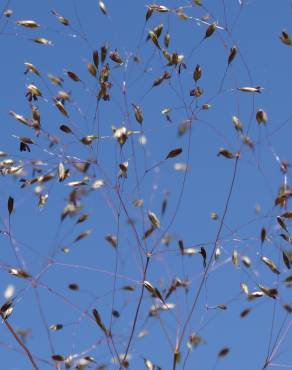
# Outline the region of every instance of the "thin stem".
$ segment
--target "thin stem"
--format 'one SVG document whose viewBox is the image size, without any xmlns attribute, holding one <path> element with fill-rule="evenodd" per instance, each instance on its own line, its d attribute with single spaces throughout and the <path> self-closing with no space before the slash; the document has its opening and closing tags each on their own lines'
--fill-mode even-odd
<svg viewBox="0 0 292 370">
<path fill-rule="evenodd" d="M 6 326 L 11 333 L 14 337 L 15 339 L 25 352 L 31 363 L 33 368 L 36 370 L 40 370 L 39 369 L 30 351 L 27 347 L 14 330 L 13 328 L 7 320 L 8 319 L 5 319 L 3 314 L 1 311 L 1 316 Z"/>
<path fill-rule="evenodd" d="M 123 357 L 122 363 L 120 367 L 120 370 L 122 370 L 124 366 L 123 365 L 129 351 L 132 340 L 135 330 L 140 309 L 144 294 L 145 289 L 144 282 L 146 278 L 147 270 L 149 265 L 150 257 L 147 257 L 143 275 L 143 280 L 142 285 L 141 292 L 137 308 L 135 314 L 130 336 L 128 341 L 125 353 Z"/>
<path fill-rule="evenodd" d="M 198 290 L 196 294 L 191 308 L 184 325 L 179 339 L 177 348 L 180 349 L 187 327 L 190 321 L 196 306 L 201 293 L 203 287 L 207 278 L 208 272 L 210 268 L 216 249 L 217 245 L 223 226 L 225 217 L 227 213 L 229 205 L 230 200 L 234 186 L 237 172 L 239 156 L 236 156 L 232 179 L 225 206 L 224 210 L 219 227 L 214 243 L 211 255 L 208 262 L 206 267 L 201 281 Z"/>
</svg>

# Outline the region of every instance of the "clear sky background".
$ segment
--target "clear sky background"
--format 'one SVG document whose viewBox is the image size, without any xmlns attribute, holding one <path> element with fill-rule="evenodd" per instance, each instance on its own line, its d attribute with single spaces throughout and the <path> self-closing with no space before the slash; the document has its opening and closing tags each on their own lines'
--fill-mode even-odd
<svg viewBox="0 0 292 370">
<path fill-rule="evenodd" d="M 145 369 L 145 358 L 165 370 L 172 369 L 174 349 L 178 343 L 181 355 L 177 369 L 225 370 L 262 369 L 268 356 L 273 369 L 291 368 L 291 317 L 282 305 L 292 305 L 291 288 L 284 281 L 291 273 L 283 261 L 283 252 L 291 252 L 291 245 L 279 235 L 289 235 L 289 219 L 283 219 L 287 226 L 287 231 L 280 227 L 276 217 L 289 210 L 289 200 L 284 210 L 274 204 L 281 186 L 289 187 L 291 171 L 281 172 L 281 160 L 291 161 L 291 73 L 292 47 L 282 43 L 279 37 L 284 29 L 292 35 L 292 9 L 290 1 L 238 0 L 202 1 L 203 7 L 192 1 L 166 1 L 158 4 L 168 8 L 167 12 L 155 12 L 145 24 L 148 3 L 143 0 L 106 1 L 107 15 L 103 14 L 97 1 L 0 0 L 0 39 L 1 48 L 0 71 L 0 150 L 8 153 L 0 160 L 11 159 L 23 169 L 15 175 L 6 175 L 10 166 L 2 162 L 0 217 L 0 278 L 1 306 L 9 298 L 9 290 L 13 289 L 13 312 L 8 320 L 32 354 L 40 369 L 65 368 L 63 363 L 52 360 L 52 355 L 72 356 L 72 369 L 87 355 L 95 359 L 88 368 L 119 368 L 112 358 L 125 353 L 142 291 L 146 254 L 151 252 L 146 279 L 165 297 L 175 278 L 187 286 L 178 288 L 165 300 L 170 305 L 167 311 L 160 300 L 144 289 L 128 357 L 130 369 Z M 22 370 L 32 368 L 29 360 L 3 323 L 0 332 L 0 370 Z M 107 62 L 110 68 L 110 101 L 97 100 L 96 96 L 100 88 L 99 75 Z M 92 62 L 92 53 L 104 45 L 108 47 L 107 60 L 99 64 L 96 79 L 87 71 L 87 64 Z M 274 299 L 266 295 L 251 301 L 239 286 L 245 282 L 250 292 L 260 291 L 260 286 L 279 290 Z M 113 135 L 112 126 L 134 131 L 122 148 Z M 70 100 L 64 104 L 68 118 L 56 108 L 54 100 L 60 90 L 70 93 Z M 40 110 L 41 130 L 38 136 L 30 126 L 32 104 Z M 184 56 L 183 64 L 170 67 L 161 49 Z M 150 226 L 148 212 L 154 212 L 161 223 L 145 241 L 142 236 Z M 76 213 L 61 220 L 61 215 L 71 199 L 76 188 Z M 92 316 L 94 307 L 98 311 L 106 328 L 111 330 L 112 338 L 107 338 Z M 164 25 L 159 39 L 160 51 L 147 36 L 157 25 Z M 30 103 L 25 95 L 30 84 L 36 85 L 43 95 Z M 27 137 L 33 140 L 29 151 L 19 151 L 20 137 Z M 216 155 L 221 148 L 241 155 L 238 160 Z M 203 246 L 208 262 L 215 249 L 216 254 L 205 272 L 200 251 Z M 34 20 L 40 26 L 32 30 L 16 23 L 20 20 Z M 202 342 L 189 351 L 187 344 L 190 335 L 197 335 Z M 58 170 L 61 162 L 71 175 L 63 181 L 59 181 Z M 42 175 L 52 175 L 51 181 L 21 185 Z M 181 256 L 178 243 L 182 239 L 185 248 L 193 248 L 194 254 Z M 260 109 L 267 113 L 267 124 L 258 124 L 256 114 Z M 140 107 L 143 114 L 142 126 L 135 119 L 133 104 Z M 27 271 L 31 277 L 23 279 L 11 274 L 11 269 Z M 273 272 L 261 258 L 266 256 L 275 263 L 279 272 Z M 193 73 L 197 64 L 201 66 L 203 76 L 195 84 Z M 209 37 L 204 39 L 207 27 L 217 21 L 217 30 Z M 62 77 L 62 86 L 55 86 L 48 78 L 49 74 Z M 153 88 L 153 82 L 167 71 L 171 77 Z M 204 90 L 201 98 L 190 97 L 190 91 L 199 86 Z M 261 93 L 241 92 L 239 87 L 262 87 Z M 227 69 L 227 60 L 232 46 L 237 47 L 237 54 Z M 244 131 L 236 131 L 232 122 L 233 115 L 240 119 Z M 11 111 L 26 117 L 30 125 L 24 125 L 11 115 Z M 109 54 L 116 51 L 123 60 L 121 66 L 110 59 Z M 40 72 L 40 76 L 26 71 L 26 62 L 32 63 Z M 165 160 L 168 153 L 177 147 L 183 150 L 179 156 Z M 99 136 L 89 146 L 79 140 L 88 135 Z M 32 40 L 40 36 L 51 41 L 51 45 L 41 45 Z M 120 163 L 128 162 L 127 177 L 120 176 Z M 69 20 L 70 26 L 62 25 L 52 10 Z M 7 203 L 9 196 L 14 199 L 14 208 L 9 218 Z M 190 321 L 188 316 L 198 291 L 199 296 Z M 67 71 L 74 72 L 81 80 L 77 82 L 68 77 Z M 243 136 L 252 139 L 253 148 L 243 144 Z M 67 125 L 74 134 L 60 131 L 60 125 Z M 171 36 L 168 48 L 163 44 L 166 32 Z M 45 206 L 39 206 L 40 196 L 48 197 Z M 92 189 L 97 180 L 103 180 L 102 188 Z M 86 173 L 79 170 L 86 162 L 91 163 Z M 105 239 L 117 237 L 116 248 Z M 217 356 L 224 347 L 230 350 L 226 356 Z M 83 213 L 90 216 L 83 222 L 76 222 Z M 142 207 L 135 207 L 133 201 L 143 199 Z M 159 308 L 154 316 L 149 315 L 154 304 Z M 8 9 L 13 11 L 11 18 L 2 14 Z M 260 241 L 263 227 L 266 231 L 266 240 Z M 72 187 L 72 181 L 82 181 L 83 185 Z M 179 164 L 186 165 L 187 171 L 176 169 Z M 248 268 L 242 261 L 248 257 L 251 262 Z M 239 315 L 246 309 L 251 311 L 243 318 Z M 185 125 L 187 129 L 182 136 L 178 131 Z M 218 215 L 217 221 L 210 218 L 213 211 Z M 232 263 L 232 259 L 237 252 L 238 264 Z M 56 323 L 64 326 L 59 330 L 53 330 Z M 202 109 L 202 104 L 210 104 L 210 109 Z M 160 113 L 166 108 L 170 109 L 168 115 Z M 87 229 L 88 235 L 76 241 Z M 199 291 L 203 276 L 207 278 Z M 53 137 L 58 142 L 50 146 Z M 76 283 L 74 291 L 68 287 Z"/>
</svg>

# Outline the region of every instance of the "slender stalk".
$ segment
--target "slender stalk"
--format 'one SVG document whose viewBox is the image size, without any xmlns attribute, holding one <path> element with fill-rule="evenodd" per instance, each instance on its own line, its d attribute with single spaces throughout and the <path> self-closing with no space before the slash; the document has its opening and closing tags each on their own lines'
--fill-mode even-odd
<svg viewBox="0 0 292 370">
<path fill-rule="evenodd" d="M 238 165 L 239 156 L 240 155 L 236 156 L 233 174 L 225 206 L 224 211 L 222 216 L 217 234 L 214 242 L 213 249 L 206 267 L 201 281 L 190 310 L 182 330 L 181 334 L 179 338 L 177 347 L 176 351 L 179 352 L 187 327 L 190 321 L 196 306 L 201 293 L 202 289 L 207 278 L 208 272 L 210 268 L 216 249 L 217 243 L 220 237 L 224 222 L 228 209 L 230 200 L 234 186 Z M 175 360 L 173 364 L 173 369 L 175 370 L 176 367 Z"/>
<path fill-rule="evenodd" d="M 4 317 L 3 313 L 1 311 L 1 316 L 6 326 L 15 339 L 25 352 L 30 361 L 32 366 L 35 370 L 39 370 L 39 369 L 30 351 L 24 343 L 20 338 L 8 321 Z"/>
<path fill-rule="evenodd" d="M 127 345 L 125 353 L 123 357 L 122 363 L 120 367 L 120 370 L 122 370 L 124 366 L 123 365 L 129 351 L 132 340 L 135 330 L 140 309 L 144 294 L 145 289 L 144 282 L 146 278 L 147 271 L 149 264 L 150 257 L 147 257 L 143 275 L 143 282 L 141 290 L 141 292 L 134 319 L 132 327 L 131 332 Z"/>
</svg>

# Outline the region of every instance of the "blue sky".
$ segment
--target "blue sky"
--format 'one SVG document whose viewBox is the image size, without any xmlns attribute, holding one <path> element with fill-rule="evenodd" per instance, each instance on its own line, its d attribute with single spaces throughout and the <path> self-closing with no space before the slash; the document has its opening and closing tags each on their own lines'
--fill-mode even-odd
<svg viewBox="0 0 292 370">
<path fill-rule="evenodd" d="M 130 369 L 143 369 L 145 358 L 163 369 L 171 369 L 174 349 L 178 343 L 182 358 L 176 369 L 262 369 L 267 355 L 271 357 L 271 367 L 278 369 L 291 367 L 291 318 L 282 306 L 291 303 L 291 292 L 284 280 L 291 274 L 282 259 L 283 251 L 291 251 L 291 247 L 279 234 L 289 234 L 281 228 L 276 217 L 285 212 L 275 202 L 280 186 L 290 184 L 290 173 L 280 172 L 280 160 L 291 161 L 291 115 L 290 92 L 291 46 L 283 44 L 279 38 L 283 30 L 291 32 L 292 7 L 289 1 L 276 2 L 235 0 L 203 1 L 200 7 L 193 1 L 167 1 L 157 4 L 168 7 L 167 13 L 155 12 L 145 24 L 148 3 L 142 0 L 106 1 L 107 15 L 103 14 L 97 1 L 3 1 L 0 9 L 10 9 L 14 12 L 8 19 L 3 13 L 0 19 L 1 64 L 0 147 L 15 164 L 23 169 L 16 175 L 2 175 L 0 211 L 1 221 L 0 288 L 2 305 L 7 298 L 7 287 L 13 285 L 13 312 L 8 321 L 16 331 L 29 331 L 23 339 L 41 370 L 56 368 L 52 355 L 73 356 L 73 368 L 86 355 L 95 359 L 89 366 L 94 369 L 104 364 L 110 369 L 119 368 L 112 360 L 113 355 L 125 354 L 140 298 L 147 252 L 151 252 L 146 279 L 165 296 L 174 279 L 180 279 L 188 288 L 179 287 L 167 300 L 172 308 L 164 311 L 161 301 L 145 288 L 129 350 Z M 3 323 L 0 334 L 1 369 L 32 369 L 28 359 Z M 100 72 L 107 62 L 110 68 L 110 101 L 97 100 Z M 41 134 L 12 117 L 11 111 L 31 119 L 32 103 L 41 114 Z M 100 63 L 96 79 L 87 71 L 87 64 L 92 62 L 92 53 L 105 45 L 109 48 L 105 64 Z M 264 296 L 250 302 L 240 287 L 241 282 L 247 284 L 250 293 L 261 290 L 259 286 L 279 289 L 276 298 Z M 55 107 L 54 99 L 60 90 L 70 93 L 70 100 L 65 103 L 68 118 Z M 77 193 L 76 214 L 61 221 L 60 216 L 72 198 L 74 188 Z M 183 65 L 169 67 L 161 49 L 184 56 Z M 112 126 L 133 131 L 122 148 L 113 134 Z M 163 25 L 159 50 L 146 35 L 158 25 Z M 154 212 L 161 223 L 145 241 L 142 236 L 150 226 L 149 212 Z M 37 85 L 43 96 L 30 103 L 25 95 L 30 84 Z M 113 334 L 107 338 L 92 316 L 93 308 L 98 310 L 104 324 Z M 218 257 L 210 263 L 206 274 L 199 248 L 204 247 L 208 263 L 215 245 Z M 48 174 L 52 175 L 51 180 L 21 187 L 24 181 Z M 202 343 L 188 352 L 187 342 L 191 334 L 200 336 Z M 20 136 L 34 140 L 29 151 L 19 151 Z M 196 254 L 183 256 L 179 253 L 178 240 L 183 240 L 185 248 L 194 248 Z M 238 160 L 216 155 L 221 148 L 241 155 Z M 16 23 L 21 20 L 33 20 L 41 26 L 31 30 Z M 62 182 L 57 178 L 61 162 L 71 175 Z M 277 265 L 280 274 L 274 273 L 261 258 L 266 256 Z M 40 76 L 24 72 L 27 61 L 40 70 Z M 269 116 L 266 124 L 258 124 L 256 114 L 261 109 Z M 205 277 L 191 320 L 187 319 L 204 275 Z M 10 273 L 11 269 L 27 271 L 32 277 L 22 279 Z M 143 111 L 142 126 L 135 120 L 133 104 Z M 109 53 L 117 51 L 124 62 L 120 66 L 109 58 Z M 99 136 L 91 145 L 84 145 L 79 140 L 88 135 Z M 241 92 L 238 88 L 262 86 L 261 93 Z M 234 45 L 237 49 L 237 55 L 227 69 L 228 54 Z M 201 66 L 202 76 L 196 84 L 192 74 L 197 64 Z M 62 77 L 62 86 L 53 85 L 48 78 L 49 74 Z M 207 27 L 218 21 L 214 35 L 204 39 Z M 190 97 L 190 91 L 198 86 L 204 90 L 201 98 Z M 153 88 L 153 82 L 167 71 L 171 77 Z M 239 117 L 244 132 L 235 131 L 232 116 Z M 40 36 L 51 41 L 52 45 L 40 45 L 31 40 Z M 61 25 L 52 10 L 69 20 L 70 26 Z M 128 162 L 127 177 L 119 176 L 120 164 Z M 182 148 L 180 156 L 165 159 L 170 150 Z M 9 218 L 7 202 L 10 195 L 14 200 L 14 209 Z M 242 136 L 248 136 L 254 144 L 253 149 L 242 143 Z M 160 307 L 156 316 L 148 316 L 154 303 Z M 81 81 L 76 82 L 68 77 L 67 71 L 74 72 Z M 176 171 L 175 164 L 187 164 L 187 171 Z M 109 235 L 118 239 L 116 249 L 107 240 Z M 74 134 L 67 134 L 60 130 L 61 124 L 69 127 Z M 40 195 L 48 198 L 43 208 L 38 206 Z M 80 171 L 80 165 L 91 162 L 86 174 Z M 104 186 L 94 190 L 91 186 L 101 179 Z M 162 43 L 167 32 L 170 36 L 169 48 Z M 142 198 L 145 204 L 136 208 L 132 202 Z M 217 355 L 225 347 L 231 351 L 222 358 Z M 184 123 L 188 128 L 182 136 L 177 133 Z M 50 326 L 62 323 L 63 328 L 55 332 Z M 261 231 L 265 227 L 267 239 L 261 243 Z M 247 268 L 241 260 L 250 257 L 251 266 Z M 90 216 L 83 222 L 76 222 L 83 213 Z M 89 235 L 77 242 L 78 236 L 87 230 Z M 242 319 L 239 313 L 250 308 L 250 313 Z M 231 263 L 234 253 L 238 254 L 238 265 Z M 86 185 L 72 186 L 72 182 L 83 180 Z M 169 119 L 160 111 L 170 108 Z M 160 210 L 165 199 L 167 203 L 165 214 Z M 188 19 L 179 18 L 180 7 Z M 210 218 L 212 211 L 218 214 L 217 221 Z M 73 283 L 78 285 L 77 291 L 67 288 Z M 50 146 L 51 137 L 57 138 L 57 144 Z M 202 109 L 202 104 L 210 104 L 210 109 Z M 1 161 L 1 169 L 10 168 Z M 289 219 L 284 219 L 289 232 Z M 130 285 L 134 291 L 123 289 Z"/>
</svg>

